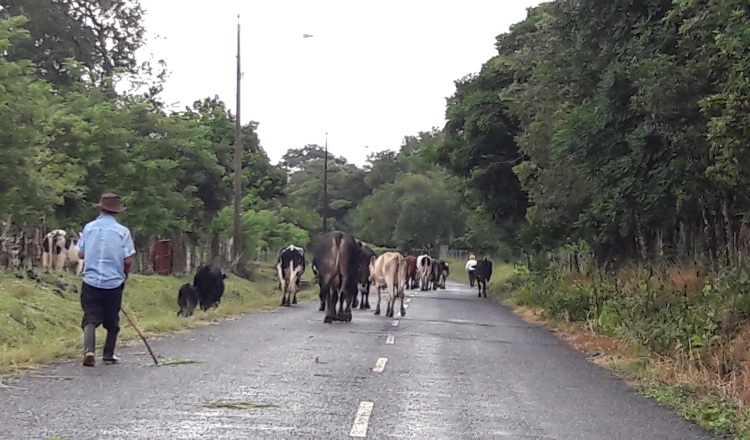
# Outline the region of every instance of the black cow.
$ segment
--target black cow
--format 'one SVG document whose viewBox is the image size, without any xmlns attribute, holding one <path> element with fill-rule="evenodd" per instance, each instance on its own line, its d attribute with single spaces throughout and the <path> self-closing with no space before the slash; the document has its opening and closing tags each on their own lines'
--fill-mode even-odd
<svg viewBox="0 0 750 440">
<path fill-rule="evenodd" d="M 431 257 L 430 283 L 432 290 L 437 290 L 439 286 L 440 271 L 439 262 L 440 261 L 436 259 Z"/>
<path fill-rule="evenodd" d="M 180 287 L 178 295 L 178 301 L 179 311 L 177 312 L 177 316 L 189 317 L 193 314 L 198 302 L 198 294 L 196 289 L 189 283 L 185 283 Z"/>
<path fill-rule="evenodd" d="M 475 277 L 477 285 L 479 292 L 478 297 L 482 297 L 482 294 L 486 299 L 486 290 L 487 282 L 489 282 L 492 274 L 492 262 L 485 257 L 481 260 L 477 261 L 475 268 Z"/>
<path fill-rule="evenodd" d="M 200 306 L 203 311 L 218 307 L 225 289 L 224 279 L 228 277 L 222 273 L 220 268 L 209 265 L 202 265 L 197 269 L 194 279 L 193 285 L 197 291 Z"/>
<path fill-rule="evenodd" d="M 300 286 L 301 278 L 305 270 L 305 253 L 303 248 L 292 245 L 280 250 L 278 256 L 276 266 L 277 274 L 282 294 L 281 306 L 291 306 L 291 304 L 297 304 L 297 292 Z"/>
<path fill-rule="evenodd" d="M 357 257 L 360 247 L 352 235 L 339 231 L 333 231 L 326 234 L 320 239 L 315 251 L 314 263 L 315 269 L 318 273 L 318 282 L 320 289 L 321 311 L 326 311 L 324 323 L 330 323 L 334 321 L 352 322 L 351 303 L 357 292 L 357 277 L 358 273 Z M 339 307 L 337 312 L 336 306 L 338 302 Z M 326 301 L 328 306 L 326 310 Z"/>
<path fill-rule="evenodd" d="M 358 278 L 357 283 L 358 291 L 355 295 L 353 300 L 352 307 L 355 308 L 360 304 L 360 309 L 370 309 L 369 300 L 369 294 L 371 285 L 370 278 L 370 258 L 377 255 L 374 251 L 363 243 L 360 242 L 361 246 L 357 256 L 358 266 Z M 361 293 L 361 303 L 358 303 L 357 297 L 358 293 Z"/>
</svg>

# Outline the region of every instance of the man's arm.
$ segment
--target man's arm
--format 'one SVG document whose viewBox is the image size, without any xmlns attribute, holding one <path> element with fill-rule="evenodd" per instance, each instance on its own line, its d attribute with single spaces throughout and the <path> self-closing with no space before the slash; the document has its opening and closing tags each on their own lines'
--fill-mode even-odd
<svg viewBox="0 0 750 440">
<path fill-rule="evenodd" d="M 124 264 L 124 272 L 127 279 L 134 262 L 134 256 L 136 252 L 133 240 L 129 230 L 128 229 L 124 240 L 123 249 L 125 257 Z"/>
<path fill-rule="evenodd" d="M 79 250 L 78 255 L 79 259 L 84 260 L 84 256 L 85 242 L 84 238 L 86 234 L 86 227 L 85 225 L 81 233 L 81 237 L 79 239 L 77 246 Z"/>
</svg>

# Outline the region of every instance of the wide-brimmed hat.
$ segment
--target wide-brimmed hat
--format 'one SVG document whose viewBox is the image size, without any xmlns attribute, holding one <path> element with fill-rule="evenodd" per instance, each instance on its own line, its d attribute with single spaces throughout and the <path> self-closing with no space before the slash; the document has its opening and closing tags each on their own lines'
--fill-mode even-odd
<svg viewBox="0 0 750 440">
<path fill-rule="evenodd" d="M 120 213 L 126 211 L 127 209 L 126 207 L 122 206 L 120 196 L 113 193 L 109 192 L 101 195 L 99 203 L 93 205 L 104 211 L 116 213 Z"/>
</svg>

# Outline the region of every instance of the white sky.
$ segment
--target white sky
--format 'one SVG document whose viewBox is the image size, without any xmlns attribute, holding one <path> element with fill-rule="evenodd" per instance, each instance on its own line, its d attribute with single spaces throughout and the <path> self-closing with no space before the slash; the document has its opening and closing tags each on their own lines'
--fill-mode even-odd
<svg viewBox="0 0 750 440">
<path fill-rule="evenodd" d="M 149 40 L 145 48 L 158 59 L 164 58 L 170 71 L 162 98 L 183 108 L 196 100 L 217 95 L 231 108 L 235 110 L 236 40 L 237 13 L 241 14 L 242 80 L 241 122 L 258 121 L 261 144 L 275 163 L 288 149 L 316 143 L 323 146 L 327 131 L 329 151 L 361 166 L 369 152 L 400 148 L 403 137 L 444 125 L 445 99 L 455 91 L 453 81 L 478 70 L 483 62 L 495 54 L 494 37 L 525 17 L 527 7 L 539 4 L 540 0 L 464 0 L 460 2 L 444 0 L 387 0 L 376 2 L 344 0 L 275 0 L 257 1 L 140 0 L 146 12 L 145 22 Z M 302 38 L 303 33 L 313 34 L 314 38 Z"/>
</svg>

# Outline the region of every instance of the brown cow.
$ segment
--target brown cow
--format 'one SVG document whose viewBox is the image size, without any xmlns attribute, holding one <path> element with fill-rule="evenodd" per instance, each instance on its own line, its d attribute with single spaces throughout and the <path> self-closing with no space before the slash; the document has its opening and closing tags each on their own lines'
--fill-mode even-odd
<svg viewBox="0 0 750 440">
<path fill-rule="evenodd" d="M 417 268 L 417 257 L 409 255 L 404 258 L 404 260 L 407 266 L 407 287 L 412 290 L 417 288 L 419 285 L 419 280 Z"/>
<path fill-rule="evenodd" d="M 406 310 L 404 306 L 404 291 L 407 275 L 407 267 L 404 261 L 403 255 L 397 252 L 385 252 L 378 257 L 372 256 L 370 262 L 370 280 L 375 287 L 378 294 L 378 300 L 374 314 L 379 316 L 381 299 L 380 288 L 383 286 L 387 288 L 388 294 L 388 301 L 386 317 L 394 317 L 395 301 L 400 295 L 401 301 L 401 316 L 405 316 Z"/>
<path fill-rule="evenodd" d="M 352 236 L 341 231 L 333 231 L 326 234 L 320 239 L 315 252 L 314 265 L 317 273 L 320 290 L 321 310 L 325 310 L 326 301 L 328 305 L 323 323 L 330 323 L 334 321 L 352 322 L 351 303 L 357 291 L 357 255 L 360 245 L 356 243 Z M 338 302 L 339 308 L 337 312 L 336 306 Z"/>
<path fill-rule="evenodd" d="M 439 259 L 436 265 L 437 269 L 437 274 L 438 274 L 436 283 L 438 287 L 442 289 L 446 289 L 446 281 L 450 273 L 449 264 L 442 259 Z"/>
</svg>

